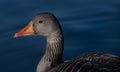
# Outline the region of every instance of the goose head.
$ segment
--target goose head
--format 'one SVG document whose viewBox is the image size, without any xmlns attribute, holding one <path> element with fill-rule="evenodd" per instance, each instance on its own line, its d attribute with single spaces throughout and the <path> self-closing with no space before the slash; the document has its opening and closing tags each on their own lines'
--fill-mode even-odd
<svg viewBox="0 0 120 72">
<path fill-rule="evenodd" d="M 40 13 L 38 14 L 30 21 L 28 25 L 14 35 L 14 37 L 28 36 L 31 35 L 39 35 L 48 37 L 49 36 L 53 33 L 57 31 L 58 30 L 60 30 L 60 26 L 58 21 L 55 16 L 51 13 Z"/>
</svg>

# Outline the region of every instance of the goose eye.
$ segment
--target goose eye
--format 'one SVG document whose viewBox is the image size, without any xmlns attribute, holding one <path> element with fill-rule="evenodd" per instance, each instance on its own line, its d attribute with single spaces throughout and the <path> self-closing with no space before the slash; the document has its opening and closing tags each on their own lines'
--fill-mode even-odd
<svg viewBox="0 0 120 72">
<path fill-rule="evenodd" d="M 44 22 L 40 20 L 39 23 L 40 23 Z"/>
</svg>

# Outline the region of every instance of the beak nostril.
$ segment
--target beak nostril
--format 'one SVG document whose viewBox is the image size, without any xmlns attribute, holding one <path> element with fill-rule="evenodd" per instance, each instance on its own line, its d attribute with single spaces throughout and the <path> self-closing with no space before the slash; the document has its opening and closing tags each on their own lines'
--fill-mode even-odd
<svg viewBox="0 0 120 72">
<path fill-rule="evenodd" d="M 23 29 L 23 31 L 26 31 L 26 29 Z"/>
</svg>

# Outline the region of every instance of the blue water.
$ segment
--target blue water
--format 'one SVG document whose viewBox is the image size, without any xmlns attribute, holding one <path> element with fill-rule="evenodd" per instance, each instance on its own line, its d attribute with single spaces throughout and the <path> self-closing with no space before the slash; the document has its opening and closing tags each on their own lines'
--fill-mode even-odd
<svg viewBox="0 0 120 72">
<path fill-rule="evenodd" d="M 43 37 L 34 36 L 17 38 L 17 39 L 13 38 L 14 34 L 28 24 L 29 22 L 37 13 L 42 12 L 53 12 L 60 22 L 62 26 L 63 31 L 64 31 L 65 46 L 64 52 L 63 59 L 66 60 L 74 58 L 80 55 L 81 54 L 91 52 L 104 52 L 114 54 L 120 56 L 120 0 L 75 0 L 63 1 L 51 0 L 53 1 L 47 0 L 19 0 L 0 0 L 0 72 L 35 72 L 36 68 L 36 66 L 44 52 L 45 48 L 45 38 Z"/>
</svg>

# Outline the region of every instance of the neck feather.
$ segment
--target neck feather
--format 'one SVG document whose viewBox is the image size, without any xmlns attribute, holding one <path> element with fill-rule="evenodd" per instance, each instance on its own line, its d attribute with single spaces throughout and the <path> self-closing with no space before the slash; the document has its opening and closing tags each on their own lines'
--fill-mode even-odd
<svg viewBox="0 0 120 72">
<path fill-rule="evenodd" d="M 63 46 L 64 42 L 63 44 L 63 36 L 61 31 L 57 31 L 51 34 L 51 35 L 47 37 L 47 47 L 45 52 L 39 64 L 37 65 L 40 67 L 41 67 L 43 72 L 46 72 L 43 70 L 47 70 L 47 71 L 54 67 L 55 66 L 63 62 L 62 61 L 63 48 L 64 50 Z"/>
</svg>

